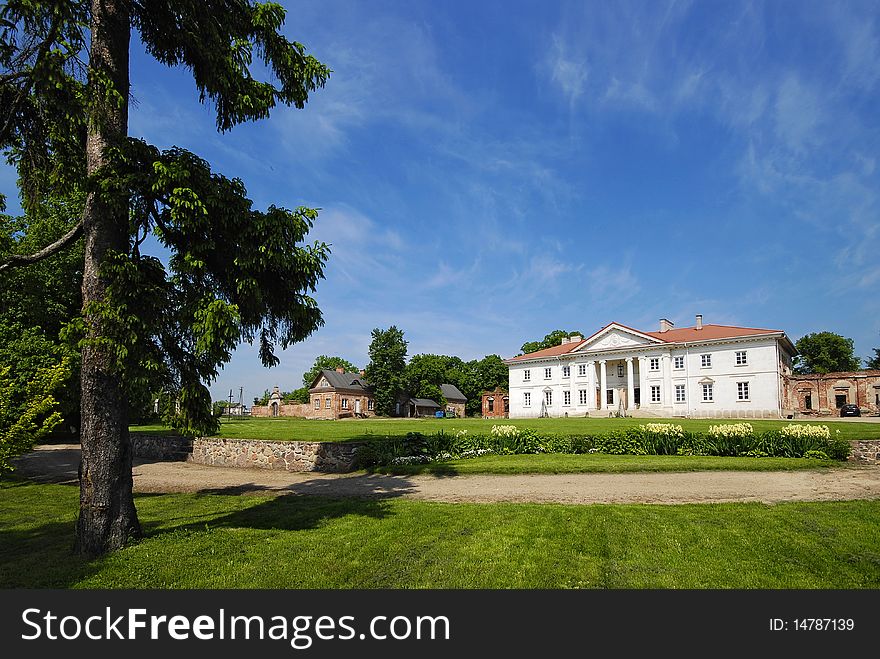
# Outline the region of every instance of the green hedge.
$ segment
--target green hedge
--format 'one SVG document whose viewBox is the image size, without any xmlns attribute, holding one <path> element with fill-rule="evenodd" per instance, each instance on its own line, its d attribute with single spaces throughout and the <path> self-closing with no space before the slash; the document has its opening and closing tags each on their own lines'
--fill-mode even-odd
<svg viewBox="0 0 880 659">
<path fill-rule="evenodd" d="M 511 426 L 508 434 L 471 434 L 464 431 L 452 434 L 441 431 L 434 434 L 410 433 L 404 438 L 375 439 L 357 450 L 356 459 L 358 467 L 436 462 L 473 457 L 489 453 L 502 455 L 517 454 L 560 453 L 572 454 L 593 453 L 643 455 L 697 455 L 716 456 L 824 458 L 846 460 L 851 450 L 849 442 L 830 434 L 825 426 L 815 426 L 807 428 L 824 428 L 826 437 L 818 430 L 815 435 L 793 433 L 788 429 L 754 433 L 748 424 L 736 424 L 740 432 L 734 435 L 687 432 L 669 424 L 648 424 L 640 427 L 594 435 L 541 435 L 530 429 L 518 429 Z"/>
</svg>

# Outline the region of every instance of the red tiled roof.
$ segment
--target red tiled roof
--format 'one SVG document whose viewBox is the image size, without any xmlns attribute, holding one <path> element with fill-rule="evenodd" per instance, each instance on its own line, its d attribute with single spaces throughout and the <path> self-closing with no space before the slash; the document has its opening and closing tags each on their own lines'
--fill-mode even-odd
<svg viewBox="0 0 880 659">
<path fill-rule="evenodd" d="M 584 343 L 585 339 L 578 342 L 563 344 L 518 356 L 513 358 L 509 361 L 523 360 L 527 359 L 556 356 L 568 353 Z"/>
<path fill-rule="evenodd" d="M 731 338 L 769 334 L 782 333 L 781 330 L 750 328 L 731 326 L 704 324 L 700 330 L 695 327 L 672 329 L 665 332 L 643 332 L 643 334 L 668 342 L 674 343 Z"/>
<path fill-rule="evenodd" d="M 616 325 L 667 343 L 678 343 L 764 335 L 769 334 L 783 334 L 782 330 L 751 328 L 708 324 L 704 324 L 700 330 L 694 327 L 667 330 L 666 332 L 648 332 L 637 330 L 618 323 L 610 323 L 586 339 L 576 342 L 560 345 L 515 357 L 506 361 L 516 361 L 547 357 L 552 357 L 570 353 L 612 325 Z"/>
</svg>

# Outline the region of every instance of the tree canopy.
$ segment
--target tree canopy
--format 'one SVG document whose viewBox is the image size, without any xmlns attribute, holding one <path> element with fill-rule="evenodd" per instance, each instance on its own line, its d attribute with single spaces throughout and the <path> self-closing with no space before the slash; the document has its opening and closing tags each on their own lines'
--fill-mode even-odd
<svg viewBox="0 0 880 659">
<path fill-rule="evenodd" d="M 160 149 L 128 136 L 130 30 L 136 30 L 147 52 L 163 64 L 188 68 L 203 101 L 214 105 L 217 129 L 224 132 L 243 122 L 267 117 L 277 103 L 303 108 L 310 94 L 325 84 L 331 70 L 281 33 L 286 11 L 278 5 L 247 0 L 8 0 L 0 11 L 0 149 L 18 170 L 25 228 L 58 209 L 65 211 L 54 232 L 30 253 L 10 248 L 0 256 L 0 273 L 52 257 L 83 239 L 81 315 L 68 319 L 65 335 L 81 353 L 82 475 L 76 546 L 89 556 L 122 546 L 141 532 L 131 494 L 131 449 L 127 433 L 127 400 L 158 384 L 175 395 L 181 411 L 174 423 L 184 432 L 210 432 L 217 428 L 207 387 L 239 341 L 257 341 L 263 365 L 277 365 L 276 349 L 303 340 L 324 322 L 312 296 L 330 252 L 326 244 L 304 242 L 318 212 L 311 208 L 255 210 L 242 181 L 215 172 L 205 160 L 181 148 Z M 171 253 L 167 266 L 140 250 L 150 233 Z"/>
<path fill-rule="evenodd" d="M 407 345 L 403 332 L 394 325 L 385 330 L 377 328 L 371 332 L 372 339 L 369 349 L 370 362 L 365 369 L 365 377 L 373 388 L 376 413 L 383 416 L 392 416 L 395 412 L 396 404 L 405 384 L 404 380 L 406 364 Z"/>
<path fill-rule="evenodd" d="M 334 370 L 337 368 L 343 368 L 347 372 L 360 372 L 359 367 L 341 357 L 321 355 L 316 358 L 312 367 L 303 374 L 303 386 L 307 389 L 311 386 L 315 379 L 322 370 Z M 308 402 L 308 394 L 306 400 L 301 402 Z"/>
<path fill-rule="evenodd" d="M 520 347 L 523 354 L 529 353 L 560 345 L 563 339 L 575 335 L 579 335 L 583 336 L 581 332 L 577 331 L 571 331 L 558 329 L 550 332 L 540 341 L 530 341 L 525 343 Z"/>
<path fill-rule="evenodd" d="M 859 370 L 860 366 L 859 359 L 855 356 L 853 340 L 831 332 L 824 331 L 805 335 L 794 344 L 799 354 L 795 358 L 795 372 L 801 374 L 840 372 Z"/>
</svg>

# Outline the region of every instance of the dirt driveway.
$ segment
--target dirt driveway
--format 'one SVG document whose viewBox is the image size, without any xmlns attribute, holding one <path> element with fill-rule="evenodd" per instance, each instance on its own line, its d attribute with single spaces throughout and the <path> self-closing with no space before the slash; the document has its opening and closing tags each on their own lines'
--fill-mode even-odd
<svg viewBox="0 0 880 659">
<path fill-rule="evenodd" d="M 337 497 L 404 498 L 450 502 L 547 502 L 580 504 L 593 503 L 653 503 L 668 504 L 757 501 L 764 502 L 880 499 L 880 467 L 875 466 L 813 471 L 771 472 L 724 471 L 673 473 L 523 475 L 394 476 L 357 474 L 341 475 L 284 472 L 214 467 L 182 462 L 149 462 L 138 460 L 134 468 L 135 492 L 285 493 Z M 46 445 L 19 459 L 17 473 L 40 481 L 53 482 L 76 482 L 79 457 L 79 445 Z"/>
</svg>

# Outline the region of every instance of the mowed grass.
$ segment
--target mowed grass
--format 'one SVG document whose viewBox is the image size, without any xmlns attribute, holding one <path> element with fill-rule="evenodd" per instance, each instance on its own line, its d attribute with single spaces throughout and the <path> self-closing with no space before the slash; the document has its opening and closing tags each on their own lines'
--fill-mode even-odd
<svg viewBox="0 0 880 659">
<path fill-rule="evenodd" d="M 14 481 L 0 484 L 0 588 L 471 588 L 880 588 L 880 501 L 865 501 L 781 504 L 726 504 L 670 506 L 618 505 L 446 504 L 401 500 L 339 500 L 291 496 L 152 495 L 136 498 L 146 537 L 139 544 L 92 562 L 82 561 L 71 553 L 78 492 L 75 487 Z"/>
<path fill-rule="evenodd" d="M 480 457 L 423 464 L 382 466 L 370 467 L 367 472 L 401 475 L 425 473 L 440 475 L 483 474 L 559 474 L 592 473 L 677 472 L 730 470 L 735 471 L 787 471 L 816 469 L 855 468 L 853 464 L 836 461 L 798 458 L 766 458 L 698 456 L 577 454 L 522 454 L 518 455 L 485 455 Z"/>
<path fill-rule="evenodd" d="M 370 419 L 312 420 L 287 418 L 223 419 L 219 437 L 267 440 L 339 441 L 362 440 L 389 437 L 403 437 L 410 432 L 433 433 L 441 431 L 452 433 L 463 430 L 473 433 L 489 434 L 493 425 L 500 424 L 533 429 L 543 434 L 578 435 L 597 434 L 634 427 L 649 422 L 663 422 L 681 425 L 685 431 L 706 432 L 712 424 L 749 422 L 757 432 L 781 428 L 792 423 L 805 423 L 828 426 L 833 431 L 839 430 L 842 439 L 880 439 L 880 423 L 839 421 L 834 420 L 806 421 L 743 419 L 738 420 L 602 418 L 571 418 L 501 419 L 462 418 L 458 419 Z M 171 432 L 163 426 L 132 426 L 132 432 L 165 433 Z"/>
</svg>

